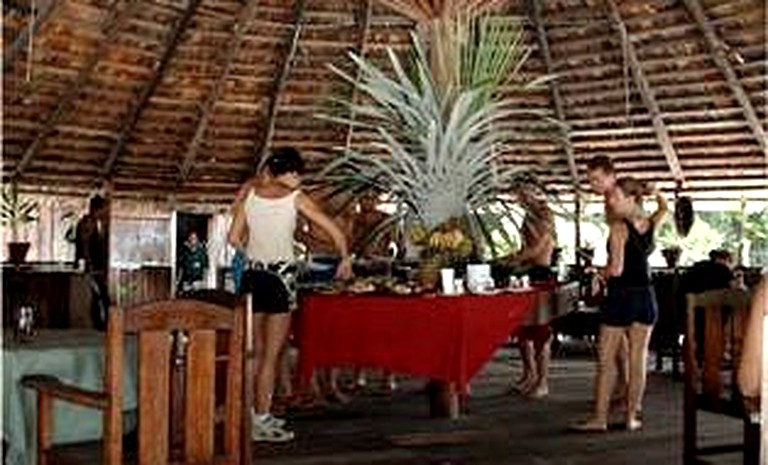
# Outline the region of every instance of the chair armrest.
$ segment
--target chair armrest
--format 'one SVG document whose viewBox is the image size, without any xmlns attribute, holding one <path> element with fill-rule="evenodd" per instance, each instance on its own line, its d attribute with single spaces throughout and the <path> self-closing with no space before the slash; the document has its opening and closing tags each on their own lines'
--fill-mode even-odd
<svg viewBox="0 0 768 465">
<path fill-rule="evenodd" d="M 21 382 L 24 387 L 36 390 L 40 393 L 75 404 L 102 410 L 106 409 L 108 405 L 109 399 L 107 394 L 103 392 L 96 392 L 87 390 L 61 382 L 58 378 L 48 375 L 29 375 L 23 377 Z"/>
</svg>

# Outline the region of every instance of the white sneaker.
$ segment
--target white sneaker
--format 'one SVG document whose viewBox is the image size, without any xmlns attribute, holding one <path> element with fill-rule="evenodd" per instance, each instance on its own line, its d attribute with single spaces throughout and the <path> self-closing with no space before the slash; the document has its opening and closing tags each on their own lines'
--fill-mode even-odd
<svg viewBox="0 0 768 465">
<path fill-rule="evenodd" d="M 256 414 L 255 411 L 251 410 L 251 415 L 252 425 L 254 425 L 260 421 L 266 424 L 270 424 L 280 428 L 284 427 L 286 424 L 286 420 L 281 418 L 276 417 L 271 414 L 266 414 L 263 420 L 259 420 L 259 415 Z"/>
<path fill-rule="evenodd" d="M 286 442 L 294 439 L 294 433 L 285 429 L 278 425 L 277 427 L 276 420 L 280 420 L 273 417 L 265 420 L 254 420 L 251 435 L 251 440 L 259 442 Z"/>
</svg>

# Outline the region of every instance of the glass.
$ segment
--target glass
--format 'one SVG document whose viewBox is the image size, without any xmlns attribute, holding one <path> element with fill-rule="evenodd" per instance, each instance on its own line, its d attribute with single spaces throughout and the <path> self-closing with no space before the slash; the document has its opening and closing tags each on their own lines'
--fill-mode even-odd
<svg viewBox="0 0 768 465">
<path fill-rule="evenodd" d="M 16 316 L 15 333 L 16 339 L 20 341 L 28 341 L 34 338 L 36 331 L 36 322 L 37 316 L 34 307 L 30 305 L 23 305 L 18 308 Z"/>
</svg>

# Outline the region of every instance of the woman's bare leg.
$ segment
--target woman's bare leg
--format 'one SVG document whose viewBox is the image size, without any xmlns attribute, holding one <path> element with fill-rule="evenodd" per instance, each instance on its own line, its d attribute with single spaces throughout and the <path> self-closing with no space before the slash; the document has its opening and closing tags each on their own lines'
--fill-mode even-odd
<svg viewBox="0 0 768 465">
<path fill-rule="evenodd" d="M 261 415 L 270 413 L 272 398 L 274 390 L 278 358 L 289 330 L 291 317 L 289 313 L 271 314 L 263 314 L 255 313 L 254 322 L 255 339 L 261 341 L 257 346 L 257 362 L 255 392 L 255 413 Z"/>
<path fill-rule="evenodd" d="M 594 410 L 591 418 L 585 422 L 573 425 L 574 429 L 585 431 L 602 431 L 607 429 L 608 412 L 611 394 L 616 380 L 616 357 L 626 330 L 626 328 L 601 325 L 600 330 L 597 367 L 595 379 L 594 393 L 595 399 Z"/>
<path fill-rule="evenodd" d="M 633 323 L 629 329 L 629 386 L 627 400 L 627 425 L 629 429 L 638 429 L 641 425 L 636 417 L 636 413 L 640 411 L 646 383 L 648 348 L 652 327 L 653 326 Z"/>
</svg>

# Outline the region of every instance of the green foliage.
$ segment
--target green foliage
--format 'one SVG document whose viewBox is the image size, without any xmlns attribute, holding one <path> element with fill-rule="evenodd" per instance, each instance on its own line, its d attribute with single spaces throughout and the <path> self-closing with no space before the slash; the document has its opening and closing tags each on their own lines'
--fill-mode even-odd
<svg viewBox="0 0 768 465">
<path fill-rule="evenodd" d="M 395 214 L 407 228 L 418 226 L 431 230 L 452 218 L 466 218 L 470 232 L 477 243 L 483 242 L 494 250 L 492 235 L 504 234 L 503 218 L 510 210 L 510 199 L 505 194 L 516 190 L 522 181 L 530 181 L 531 171 L 500 162 L 499 155 L 505 144 L 527 134 L 513 130 L 498 130 L 499 123 L 512 117 L 534 115 L 543 118 L 544 114 L 520 106 L 519 99 L 502 98 L 498 91 L 501 86 L 521 92 L 537 85 L 541 80 L 521 84 L 520 70 L 530 51 L 524 44 L 522 24 L 508 18 L 474 17 L 445 20 L 423 35 L 413 34 L 410 61 L 406 62 L 391 49 L 387 50 L 391 72 L 385 72 L 372 61 L 352 53 L 351 58 L 359 70 L 358 79 L 331 65 L 332 71 L 357 88 L 363 98 L 359 101 L 341 96 L 334 101 L 345 109 L 344 116 L 321 114 L 324 119 L 365 128 L 375 136 L 375 141 L 361 149 L 346 148 L 343 155 L 333 160 L 320 174 L 321 180 L 334 186 L 334 193 L 341 195 L 358 195 L 370 189 L 391 194 L 395 203 L 401 206 Z M 493 207 L 498 214 L 488 214 Z M 426 42 L 432 46 L 428 53 Z"/>
<path fill-rule="evenodd" d="M 0 225 L 10 228 L 13 237 L 12 240 L 17 240 L 18 232 L 19 227 L 32 222 L 37 221 L 39 212 L 39 204 L 35 199 L 19 195 L 17 187 L 11 183 L 6 183 L 2 189 L 2 194 L 0 198 Z"/>
</svg>

